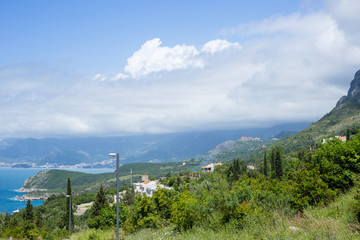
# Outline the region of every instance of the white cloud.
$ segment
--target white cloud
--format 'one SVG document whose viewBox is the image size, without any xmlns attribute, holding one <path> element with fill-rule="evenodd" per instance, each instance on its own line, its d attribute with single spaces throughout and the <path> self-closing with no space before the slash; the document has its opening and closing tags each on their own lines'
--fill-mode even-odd
<svg viewBox="0 0 360 240">
<path fill-rule="evenodd" d="M 180 69 L 185 69 L 191 67 L 202 67 L 203 63 L 199 60 L 195 58 L 198 54 L 198 52 L 194 46 L 177 45 L 172 48 L 168 47 L 160 47 L 161 43 L 160 39 L 156 38 L 151 40 L 147 41 L 142 45 L 141 49 L 137 51 L 127 60 L 128 64 L 125 68 L 125 72 L 135 78 L 138 77 L 144 76 L 150 73 L 164 71 L 170 71 Z"/>
<path fill-rule="evenodd" d="M 129 76 L 125 74 L 121 73 L 116 74 L 113 78 L 113 80 L 118 80 L 127 79 Z"/>
<path fill-rule="evenodd" d="M 202 52 L 207 52 L 213 54 L 217 52 L 222 51 L 229 48 L 240 49 L 242 49 L 241 48 L 240 44 L 236 42 L 234 43 L 232 43 L 226 40 L 225 40 L 218 39 L 207 42 L 202 48 Z"/>
<path fill-rule="evenodd" d="M 342 21 L 346 22 L 351 28 L 358 29 L 359 29 L 360 15 L 359 17 L 360 7 L 360 2 L 357 0 L 326 0 L 328 10 L 330 11 L 331 15 L 341 23 L 342 23 Z"/>
<path fill-rule="evenodd" d="M 206 63 L 206 59 L 201 54 L 202 52 L 214 54 L 229 48 L 232 48 L 238 50 L 241 48 L 238 42 L 233 43 L 219 39 L 210 41 L 204 44 L 201 50 L 197 50 L 195 46 L 177 45 L 173 47 L 164 47 L 160 46 L 162 43 L 159 38 L 155 38 L 144 43 L 141 48 L 132 55 L 127 61 L 127 65 L 125 68 L 125 72 L 133 78 L 143 77 L 151 73 L 164 72 L 170 72 L 174 70 L 183 70 L 191 68 L 203 68 Z M 128 75 L 122 74 L 126 76 Z"/>
<path fill-rule="evenodd" d="M 190 45 L 162 46 L 160 39 L 146 41 L 128 60 L 123 72 L 113 76 L 98 73 L 94 76 L 82 76 L 50 70 L 43 66 L 10 66 L 0 68 L 0 108 L 2 116 L 0 120 L 0 131 L 3 136 L 67 134 L 109 134 L 113 135 L 126 132 L 164 132 L 229 128 L 238 128 L 291 121 L 314 121 L 335 106 L 337 100 L 346 93 L 354 74 L 360 67 L 360 43 L 356 38 L 359 31 L 351 31 L 352 28 L 357 28 L 358 16 L 352 12 L 348 13 L 343 10 L 335 13 L 337 1 L 328 1 L 326 8 L 320 11 L 303 14 L 296 13 L 244 24 L 225 30 L 224 39 L 238 39 L 238 43 L 218 39 L 209 41 L 199 48 Z M 353 25 L 347 26 L 346 21 Z"/>
<path fill-rule="evenodd" d="M 292 44 L 296 48 L 297 46 L 291 41 L 294 40 L 301 43 L 300 47 L 305 47 L 309 48 L 316 47 L 316 50 L 329 50 L 343 47 L 345 43 L 344 34 L 338 27 L 337 22 L 329 15 L 321 12 L 317 12 L 306 15 L 294 14 L 287 16 L 283 16 L 267 19 L 259 22 L 255 22 L 248 24 L 243 24 L 235 28 L 230 29 L 227 31 L 246 37 L 254 37 L 262 41 L 266 39 L 271 41 L 275 39 L 288 44 Z"/>
<path fill-rule="evenodd" d="M 104 75 L 100 74 L 96 74 L 93 78 L 93 80 L 98 81 L 105 81 L 106 79 L 106 77 Z"/>
<path fill-rule="evenodd" d="M 360 23 L 359 25 L 360 19 L 360 1 L 356 0 L 326 0 L 326 9 L 331 15 L 337 23 L 346 36 L 348 42 L 352 44 L 360 44 Z"/>
</svg>

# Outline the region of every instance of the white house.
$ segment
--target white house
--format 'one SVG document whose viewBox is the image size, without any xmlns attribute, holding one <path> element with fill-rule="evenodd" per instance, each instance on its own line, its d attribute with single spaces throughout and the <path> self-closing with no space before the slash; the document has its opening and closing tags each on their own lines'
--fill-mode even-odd
<svg viewBox="0 0 360 240">
<path fill-rule="evenodd" d="M 135 183 L 133 184 L 135 192 L 136 192 L 142 195 L 143 194 L 144 194 L 149 197 L 152 197 L 153 193 L 154 192 L 156 191 L 158 187 L 167 189 L 171 190 L 173 189 L 172 187 L 168 187 L 162 184 L 158 184 L 160 183 L 157 181 L 153 181 L 147 180 L 147 181 Z"/>
<path fill-rule="evenodd" d="M 336 136 L 334 137 L 339 139 L 343 142 L 347 141 L 346 140 L 346 136 Z M 327 139 L 324 138 L 322 141 L 323 144 L 326 143 Z M 330 141 L 334 139 L 332 137 L 331 136 L 329 139 Z"/>
<path fill-rule="evenodd" d="M 208 166 L 204 166 L 201 168 L 205 171 L 203 172 L 206 172 L 214 171 L 215 166 L 220 165 L 223 163 L 219 162 L 214 164 L 213 163 L 206 165 Z"/>
<path fill-rule="evenodd" d="M 255 165 L 251 163 L 252 164 L 247 165 L 247 169 L 254 170 L 257 168 L 256 165 Z"/>
</svg>

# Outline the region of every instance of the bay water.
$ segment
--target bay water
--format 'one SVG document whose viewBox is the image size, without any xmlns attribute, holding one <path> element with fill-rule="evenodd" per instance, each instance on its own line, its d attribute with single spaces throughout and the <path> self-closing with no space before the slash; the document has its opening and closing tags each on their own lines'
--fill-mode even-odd
<svg viewBox="0 0 360 240">
<path fill-rule="evenodd" d="M 7 212 L 10 214 L 17 209 L 21 209 L 26 207 L 26 201 L 15 200 L 15 197 L 24 195 L 25 193 L 18 192 L 17 190 L 21 188 L 25 180 L 41 171 L 47 169 L 37 168 L 0 168 L 0 212 Z M 76 171 L 95 174 L 96 173 L 113 172 L 115 169 L 61 169 L 64 170 Z M 34 205 L 34 207 L 42 204 L 44 202 L 41 200 L 34 200 L 30 202 Z"/>
</svg>

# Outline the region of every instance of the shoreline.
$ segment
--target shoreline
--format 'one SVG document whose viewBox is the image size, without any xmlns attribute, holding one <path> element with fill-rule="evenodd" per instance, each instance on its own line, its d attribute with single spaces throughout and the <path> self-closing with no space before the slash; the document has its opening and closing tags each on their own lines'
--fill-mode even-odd
<svg viewBox="0 0 360 240">
<path fill-rule="evenodd" d="M 22 187 L 19 189 L 15 191 L 20 192 L 26 193 L 37 192 L 46 191 L 49 189 L 43 189 L 31 188 L 29 189 Z"/>
<path fill-rule="evenodd" d="M 38 200 L 45 200 L 52 194 L 48 193 L 45 193 L 40 195 L 36 195 L 34 196 L 28 195 L 28 193 L 35 192 L 39 192 L 48 191 L 48 189 L 43 189 L 31 188 L 29 189 L 22 187 L 21 188 L 17 190 L 17 192 L 24 193 L 25 193 L 24 195 L 19 197 L 20 196 L 15 196 L 15 199 L 19 201 L 24 201 L 31 200 L 29 201 Z"/>
<path fill-rule="evenodd" d="M 31 200 L 29 201 L 38 200 L 42 200 L 44 201 L 49 197 L 45 196 L 33 196 L 35 197 L 29 196 L 24 195 L 22 196 L 15 196 L 15 200 L 22 201 L 26 201 Z"/>
<path fill-rule="evenodd" d="M 24 195 L 19 197 L 20 196 L 15 196 L 15 200 L 21 201 L 25 201 L 30 200 L 30 201 L 37 200 L 45 200 L 51 195 L 48 193 L 44 193 L 43 195 L 29 196 L 28 193 L 35 192 L 40 192 L 49 190 L 47 189 L 43 189 L 31 188 L 29 189 L 22 187 L 19 189 L 15 191 L 22 193 L 26 193 Z"/>
<path fill-rule="evenodd" d="M 83 168 L 77 167 L 66 166 L 62 167 L 40 167 L 42 166 L 36 167 L 20 167 L 4 166 L 0 166 L 0 168 L 4 168 L 19 169 L 41 169 L 48 170 L 57 169 L 61 170 L 74 169 L 80 169 L 84 170 L 89 169 L 89 170 L 100 169 L 114 169 L 114 167 L 98 167 L 94 168 L 82 167 Z"/>
</svg>

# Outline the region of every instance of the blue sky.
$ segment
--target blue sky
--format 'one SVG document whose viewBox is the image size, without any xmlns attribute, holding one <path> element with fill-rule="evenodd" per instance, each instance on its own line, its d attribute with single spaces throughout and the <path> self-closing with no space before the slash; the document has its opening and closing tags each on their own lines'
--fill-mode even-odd
<svg viewBox="0 0 360 240">
<path fill-rule="evenodd" d="M 36 1 L 5 1 L 1 3 L 0 25 L 3 32 L 1 42 L 1 65 L 12 63 L 40 61 L 58 61 L 71 59 L 79 71 L 92 72 L 115 72 L 126 64 L 126 59 L 147 40 L 155 38 L 161 38 L 164 44 L 170 46 L 181 44 L 200 46 L 210 39 L 224 38 L 223 29 L 235 26 L 239 24 L 297 11 L 304 9 L 301 1 L 249 1 L 190 1 L 145 1 Z"/>
<path fill-rule="evenodd" d="M 301 1 L 250 1 L 1 1 L 0 6 L 0 82 L 2 86 L 0 93 L 1 108 L 0 137 L 33 137 L 83 135 L 113 135 L 135 133 L 153 133 L 267 126 L 283 122 L 314 121 L 330 110 L 341 96 L 345 94 L 356 70 L 360 69 L 359 3 L 355 0 Z"/>
</svg>

